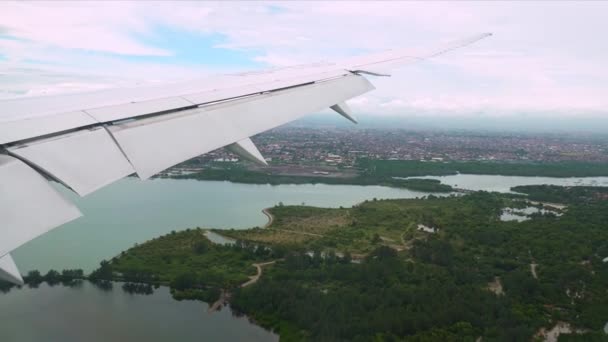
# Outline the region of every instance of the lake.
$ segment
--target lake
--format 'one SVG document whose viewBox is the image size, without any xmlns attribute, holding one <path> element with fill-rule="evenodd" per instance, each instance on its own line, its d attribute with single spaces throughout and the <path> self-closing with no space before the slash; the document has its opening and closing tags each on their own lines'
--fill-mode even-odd
<svg viewBox="0 0 608 342">
<path fill-rule="evenodd" d="M 260 210 L 282 202 L 286 205 L 303 204 L 326 207 L 351 206 L 370 198 L 411 198 L 425 196 L 426 193 L 376 186 L 311 185 L 258 185 L 211 181 L 157 179 L 142 181 L 128 177 L 83 199 L 68 191 L 61 191 L 77 204 L 83 213 L 83 217 L 57 228 L 17 249 L 12 254 L 22 273 L 36 268 L 44 273 L 50 269 L 81 268 L 88 272 L 97 267 L 102 259 L 109 259 L 134 245 L 175 230 L 198 227 L 205 228 L 247 228 L 266 225 L 267 218 Z"/>
<path fill-rule="evenodd" d="M 83 282 L 81 286 L 72 288 L 59 285 L 52 287 L 43 282 L 38 289 L 21 288 L 0 296 L 0 341 L 53 341 L 72 342 L 138 341 L 278 341 L 278 336 L 250 323 L 246 317 L 236 317 L 232 315 L 229 308 L 224 307 L 221 311 L 211 314 L 207 312 L 207 304 L 196 301 L 177 301 L 172 298 L 167 287 L 160 287 L 151 295 L 133 295 L 123 292 L 118 283 L 114 283 L 114 290 L 106 291 L 100 289 L 88 282 Z"/>
<path fill-rule="evenodd" d="M 134 178 L 126 178 L 83 199 L 64 189 L 65 195 L 74 201 L 83 213 L 83 217 L 53 230 L 17 249 L 12 254 L 22 273 L 35 268 L 45 273 L 48 269 L 81 268 L 88 272 L 95 268 L 101 259 L 108 259 L 132 246 L 171 231 L 192 227 L 213 228 L 246 228 L 265 225 L 267 218 L 260 210 L 282 202 L 286 205 L 301 204 L 328 207 L 351 206 L 367 199 L 424 197 L 427 193 L 377 186 L 317 185 L 256 185 L 209 181 L 158 179 L 140 181 Z M 170 340 L 253 341 L 277 341 L 277 336 L 250 323 L 244 318 L 234 318 L 226 308 L 219 313 L 207 314 L 207 305 L 200 302 L 179 302 L 172 299 L 166 288 L 161 288 L 152 296 L 128 295 L 118 287 L 107 293 L 85 282 L 81 288 L 52 287 L 42 284 L 39 289 L 14 289 L 6 294 L 0 294 L 0 341 L 52 341 L 139 340 L 162 341 Z M 608 177 L 583 178 L 510 177 L 500 176 L 456 175 L 436 178 L 447 184 L 473 190 L 508 191 L 511 186 L 535 184 L 577 185 L 608 185 Z"/>
</svg>

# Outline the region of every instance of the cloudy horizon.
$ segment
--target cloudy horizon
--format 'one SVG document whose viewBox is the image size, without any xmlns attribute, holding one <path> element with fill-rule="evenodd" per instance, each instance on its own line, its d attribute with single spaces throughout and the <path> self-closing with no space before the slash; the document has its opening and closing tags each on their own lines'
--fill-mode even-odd
<svg viewBox="0 0 608 342">
<path fill-rule="evenodd" d="M 494 36 L 468 47 L 431 60 L 402 68 L 390 78 L 372 78 L 377 90 L 348 102 L 359 113 L 392 116 L 509 117 L 524 114 L 542 117 L 606 117 L 608 113 L 608 42 L 600 35 L 608 30 L 608 23 L 603 17 L 608 11 L 608 3 L 590 2 L 455 2 L 451 3 L 387 2 L 290 2 L 225 3 L 155 2 L 25 2 L 0 4 L 0 98 L 92 90 L 191 79 L 211 74 L 261 69 L 321 61 L 328 61 L 391 49 L 410 48 L 415 52 L 483 32 L 493 32 Z"/>
</svg>

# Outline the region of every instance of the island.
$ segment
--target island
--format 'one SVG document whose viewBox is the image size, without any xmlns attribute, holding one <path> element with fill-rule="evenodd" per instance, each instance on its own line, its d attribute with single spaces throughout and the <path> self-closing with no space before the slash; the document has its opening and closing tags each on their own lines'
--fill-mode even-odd
<svg viewBox="0 0 608 342">
<path fill-rule="evenodd" d="M 605 340 L 603 331 L 608 315 L 608 204 L 606 188 L 529 186 L 512 189 L 520 194 L 477 192 L 411 199 L 369 200 L 349 208 L 325 208 L 277 205 L 266 210 L 272 221 L 265 227 L 242 230 L 210 230 L 198 228 L 176 231 L 132 247 L 110 260 L 102 262 L 99 269 L 87 276 L 77 271 L 55 272 L 44 276 L 30 272 L 26 278 L 28 285 L 46 281 L 63 281 L 70 285 L 76 279 L 87 279 L 105 287 L 118 280 L 126 292 L 146 294 L 157 286 L 169 286 L 175 299 L 198 299 L 210 303 L 209 311 L 220 309 L 227 303 L 237 314 L 245 314 L 258 324 L 279 333 L 281 341 L 374 341 L 527 340 L 542 340 L 550 334 L 560 333 L 560 341 Z M 506 210 L 522 211 L 522 220 L 508 220 L 503 217 Z M 222 234 L 223 243 L 212 243 L 210 234 Z"/>
</svg>

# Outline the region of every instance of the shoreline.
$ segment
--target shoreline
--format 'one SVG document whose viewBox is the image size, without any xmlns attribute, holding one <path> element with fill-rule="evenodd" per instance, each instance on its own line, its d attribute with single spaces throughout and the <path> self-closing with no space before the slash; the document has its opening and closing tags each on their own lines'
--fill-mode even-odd
<svg viewBox="0 0 608 342">
<path fill-rule="evenodd" d="M 268 207 L 270 208 L 266 208 L 262 209 L 262 213 L 267 216 L 268 220 L 269 221 L 265 224 L 263 228 L 269 228 L 272 224 L 274 221 L 274 216 L 268 211 L 272 208 Z"/>
</svg>

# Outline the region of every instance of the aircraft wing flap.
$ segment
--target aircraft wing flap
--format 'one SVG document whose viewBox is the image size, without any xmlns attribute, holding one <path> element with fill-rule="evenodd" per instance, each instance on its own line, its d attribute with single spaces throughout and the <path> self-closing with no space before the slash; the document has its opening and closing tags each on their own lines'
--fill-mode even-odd
<svg viewBox="0 0 608 342">
<path fill-rule="evenodd" d="M 304 115 L 333 105 L 372 90 L 373 86 L 362 76 L 351 75 L 344 77 L 304 86 L 250 97 L 171 114 L 114 125 L 108 128 L 134 167 L 140 177 L 145 179 L 176 164 L 202 154 L 244 139 L 264 131 L 294 120 Z"/>
<path fill-rule="evenodd" d="M 9 148 L 10 153 L 26 161 L 62 183 L 67 187 L 72 189 L 82 197 L 100 188 L 136 172 L 104 127 L 98 127 L 89 130 L 82 130 L 59 136 Z"/>
<path fill-rule="evenodd" d="M 0 240 L 0 258 L 14 249 L 55 227 L 80 217 L 81 213 L 73 204 L 68 201 L 37 172 L 19 160 L 10 156 L 0 154 L 0 208 L 0 216 L 2 220 L 2 226 Z"/>
<path fill-rule="evenodd" d="M 220 76 L 178 83 L 103 90 L 87 93 L 34 97 L 0 101 L 0 276 L 16 282 L 20 281 L 10 257 L 2 259 L 11 250 L 55 227 L 81 216 L 77 208 L 62 197 L 43 176 L 58 180 L 82 196 L 135 171 L 143 180 L 178 163 L 229 144 L 240 155 L 264 164 L 264 159 L 248 137 L 299 118 L 306 114 L 327 108 L 331 108 L 351 121 L 356 122 L 344 101 L 372 90 L 373 86 L 360 74 L 387 76 L 392 69 L 439 55 L 489 36 L 484 33 L 424 54 L 412 55 L 403 49 L 332 63 L 320 63 L 294 66 L 278 69 Z"/>
</svg>

